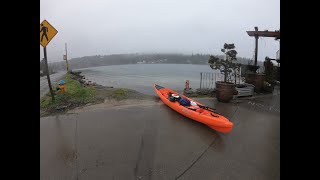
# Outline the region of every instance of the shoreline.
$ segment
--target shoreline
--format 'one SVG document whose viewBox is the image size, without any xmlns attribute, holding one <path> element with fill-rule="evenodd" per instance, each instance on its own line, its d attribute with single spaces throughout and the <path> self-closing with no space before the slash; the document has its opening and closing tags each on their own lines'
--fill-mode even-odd
<svg viewBox="0 0 320 180">
<path fill-rule="evenodd" d="M 139 102 L 150 100 L 154 97 L 153 96 L 141 93 L 137 91 L 131 89 L 125 88 L 117 88 L 110 86 L 105 86 L 97 84 L 85 78 L 81 71 L 76 71 L 67 73 L 60 79 L 66 78 L 67 75 L 70 75 L 72 80 L 76 82 L 80 85 L 81 90 L 90 88 L 93 89 L 94 93 L 92 96 L 92 99 L 87 102 L 79 103 L 67 102 L 69 99 L 64 100 L 64 102 L 59 104 L 55 104 L 51 101 L 51 97 L 49 92 L 40 98 L 40 117 L 43 117 L 55 115 L 64 114 L 75 111 L 79 112 L 82 108 L 94 105 L 99 105 L 96 107 L 105 107 L 125 105 L 132 104 Z M 68 84 L 67 87 L 67 94 L 63 95 L 55 93 L 56 99 L 68 95 Z M 45 100 L 49 101 L 48 106 L 43 105 Z M 56 88 L 56 83 L 52 85 Z M 110 103 L 110 106 L 106 105 Z M 49 106 L 52 105 L 53 107 Z"/>
<path fill-rule="evenodd" d="M 40 107 L 40 117 L 44 117 L 48 116 L 65 114 L 74 113 L 86 112 L 115 107 L 119 108 L 121 106 L 145 105 L 158 104 L 155 100 L 156 95 L 152 96 L 152 95 L 145 94 L 132 89 L 124 88 L 117 88 L 110 86 L 106 86 L 100 85 L 85 78 L 85 76 L 81 74 L 83 72 L 79 70 L 76 71 L 68 73 L 62 76 L 64 78 L 68 75 L 70 75 L 72 80 L 80 84 L 81 88 L 90 88 L 94 90 L 94 94 L 91 101 L 90 99 L 88 102 L 72 103 L 74 102 L 62 103 L 57 105 L 51 108 L 42 108 L 43 100 L 41 99 L 48 98 L 52 99 L 48 93 L 41 98 Z M 248 97 L 242 97 L 231 100 L 230 104 L 239 103 L 252 100 L 258 98 L 266 96 L 272 96 L 272 94 L 255 94 L 254 96 Z M 182 89 L 181 93 L 191 98 L 202 99 L 207 99 L 209 98 L 213 100 L 217 98 L 214 97 L 214 93 L 204 94 L 184 94 Z M 60 96 L 58 93 L 56 96 Z"/>
</svg>

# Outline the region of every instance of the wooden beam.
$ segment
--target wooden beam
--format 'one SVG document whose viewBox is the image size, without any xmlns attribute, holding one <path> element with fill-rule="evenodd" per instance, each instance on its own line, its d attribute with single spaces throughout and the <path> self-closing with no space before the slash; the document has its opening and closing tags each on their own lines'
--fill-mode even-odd
<svg viewBox="0 0 320 180">
<path fill-rule="evenodd" d="M 280 31 L 247 31 L 247 34 L 250 36 L 266 37 L 274 37 L 278 39 L 280 39 Z"/>
</svg>

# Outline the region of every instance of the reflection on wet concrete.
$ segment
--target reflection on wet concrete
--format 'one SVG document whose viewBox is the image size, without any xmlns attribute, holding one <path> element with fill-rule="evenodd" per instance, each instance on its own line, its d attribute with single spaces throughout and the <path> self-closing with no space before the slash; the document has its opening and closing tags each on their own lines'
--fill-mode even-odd
<svg viewBox="0 0 320 180">
<path fill-rule="evenodd" d="M 184 117 L 168 107 L 155 98 L 152 106 L 135 106 L 111 108 L 98 112 L 90 112 L 52 117 L 40 118 L 40 151 L 41 179 L 59 178 L 72 179 L 150 179 L 154 180 L 161 179 L 280 179 L 280 121 L 279 112 L 271 112 L 252 108 L 247 102 L 231 104 L 220 103 L 212 99 L 197 99 L 202 103 L 214 107 L 232 121 L 235 125 L 233 131 L 228 134 L 221 134 L 204 125 Z"/>
</svg>

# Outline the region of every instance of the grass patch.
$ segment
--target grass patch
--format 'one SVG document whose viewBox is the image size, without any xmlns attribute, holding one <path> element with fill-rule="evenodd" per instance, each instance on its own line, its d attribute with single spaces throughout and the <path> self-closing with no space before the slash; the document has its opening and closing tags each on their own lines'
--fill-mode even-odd
<svg viewBox="0 0 320 180">
<path fill-rule="evenodd" d="M 95 86 L 88 85 L 85 87 L 80 83 L 83 77 L 80 73 L 74 72 L 72 73 L 68 73 L 62 78 L 66 83 L 66 93 L 64 94 L 55 93 L 55 100 L 53 103 L 51 98 L 50 93 L 41 98 L 40 103 L 40 115 L 41 117 L 49 115 L 58 114 L 66 112 L 76 107 L 80 107 L 90 103 L 94 104 L 98 103 L 102 103 L 106 100 L 115 100 L 120 101 L 126 99 L 146 99 L 151 97 L 141 93 L 134 90 L 123 88 L 114 88 L 106 87 L 98 85 L 93 85 Z M 56 86 L 53 87 L 54 91 L 57 86 Z"/>
<path fill-rule="evenodd" d="M 127 97 L 127 90 L 126 90 L 122 88 L 117 88 L 119 89 L 116 89 L 112 92 L 111 97 L 117 100 L 119 100 L 126 99 Z"/>
<path fill-rule="evenodd" d="M 72 79 L 72 74 L 68 73 L 62 78 L 65 80 L 66 84 L 66 93 L 64 94 L 55 93 L 55 101 L 53 102 L 51 97 L 49 93 L 45 96 L 41 98 L 40 104 L 40 108 L 44 111 L 50 113 L 58 111 L 70 109 L 70 108 L 75 107 L 89 103 L 91 103 L 95 101 L 95 97 L 96 91 L 94 87 L 82 87 L 79 81 Z"/>
</svg>

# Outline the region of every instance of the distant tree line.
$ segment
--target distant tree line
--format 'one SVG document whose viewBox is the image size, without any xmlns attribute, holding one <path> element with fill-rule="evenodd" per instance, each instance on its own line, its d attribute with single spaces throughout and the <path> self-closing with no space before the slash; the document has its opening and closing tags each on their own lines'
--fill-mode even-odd
<svg viewBox="0 0 320 180">
<path fill-rule="evenodd" d="M 164 54 L 125 54 L 107 55 L 103 55 L 87 56 L 76 58 L 71 59 L 68 61 L 70 65 L 71 69 L 75 69 L 92 67 L 101 66 L 115 65 L 130 64 L 140 64 L 138 63 L 153 64 L 208 64 L 210 54 L 194 54 L 190 55 L 178 54 L 171 54 L 168 53 Z M 63 61 L 60 62 L 50 63 L 49 67 L 54 71 L 66 70 L 66 63 Z M 238 62 L 242 64 L 248 64 L 251 60 L 248 58 L 244 58 L 238 57 Z M 223 58 L 222 54 L 220 58 Z"/>
</svg>

